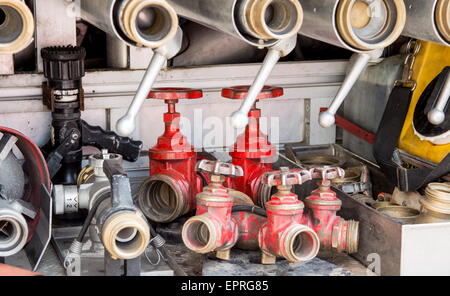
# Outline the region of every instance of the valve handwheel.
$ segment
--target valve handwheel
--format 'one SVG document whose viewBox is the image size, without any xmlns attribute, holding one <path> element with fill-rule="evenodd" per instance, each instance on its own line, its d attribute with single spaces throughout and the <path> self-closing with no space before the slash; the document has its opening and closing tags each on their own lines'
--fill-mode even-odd
<svg viewBox="0 0 450 296">
<path fill-rule="evenodd" d="M 222 96 L 225 98 L 239 100 L 244 99 L 247 97 L 250 86 L 233 86 L 235 87 L 225 88 L 222 91 Z M 284 92 L 282 88 L 269 86 L 264 86 L 262 90 L 257 97 L 255 104 L 259 101 L 263 99 L 277 98 L 283 96 Z"/>
<path fill-rule="evenodd" d="M 199 99 L 203 97 L 203 93 L 202 90 L 197 89 L 185 88 L 155 88 L 149 93 L 148 98 L 151 99 L 160 99 L 168 101 L 174 100 L 187 99 Z"/>
<path fill-rule="evenodd" d="M 207 160 L 205 159 L 198 162 L 196 169 L 198 171 L 204 172 L 204 173 L 216 176 L 231 177 L 239 177 L 243 176 L 243 170 L 240 166 L 236 166 L 230 163 L 227 163 L 219 161 L 215 161 Z"/>
<path fill-rule="evenodd" d="M 164 114 L 165 130 L 164 134 L 160 137 L 158 139 L 157 145 L 150 150 L 151 158 L 156 159 L 167 159 L 171 160 L 184 159 L 188 159 L 195 156 L 194 146 L 190 145 L 186 137 L 180 133 L 180 121 L 181 115 L 176 110 L 176 104 L 182 99 L 192 100 L 193 99 L 200 99 L 204 96 L 202 90 L 187 88 L 154 88 L 148 95 L 148 99 L 155 99 L 164 100 L 168 107 L 168 112 Z"/>
</svg>

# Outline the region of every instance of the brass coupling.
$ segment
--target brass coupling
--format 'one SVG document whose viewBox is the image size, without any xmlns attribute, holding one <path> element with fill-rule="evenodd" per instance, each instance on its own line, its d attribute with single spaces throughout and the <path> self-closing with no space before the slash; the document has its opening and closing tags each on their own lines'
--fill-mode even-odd
<svg viewBox="0 0 450 296">
<path fill-rule="evenodd" d="M 35 24 L 34 18 L 30 10 L 23 0 L 0 0 L 0 12 L 3 16 L 3 20 L 0 24 L 0 54 L 14 54 L 24 49 L 32 42 L 35 28 Z"/>
<path fill-rule="evenodd" d="M 300 29 L 303 22 L 303 10 L 299 1 L 295 0 L 248 0 L 245 12 L 245 18 L 247 22 L 247 26 L 254 34 L 257 38 L 266 40 L 271 39 L 286 39 L 297 34 Z"/>
<path fill-rule="evenodd" d="M 111 255 L 115 259 L 120 259 L 127 260 L 136 258 L 143 254 L 150 241 L 150 230 L 146 220 L 142 213 L 139 211 L 131 211 L 127 210 L 113 213 L 104 221 L 101 231 L 101 238 L 105 248 Z"/>
<path fill-rule="evenodd" d="M 435 16 L 436 22 L 439 32 L 444 39 L 448 42 L 450 42 L 450 0 L 441 0 L 437 3 L 436 10 L 436 14 Z"/>
<path fill-rule="evenodd" d="M 178 25 L 178 17 L 174 9 L 164 0 L 130 0 L 125 5 L 121 13 L 121 18 L 122 28 L 128 37 L 139 45 L 152 48 L 158 48 L 167 43 L 176 36 Z"/>
<path fill-rule="evenodd" d="M 402 32 L 406 23 L 406 8 L 403 0 L 382 0 L 378 1 L 360 0 L 340 0 L 336 16 L 336 24 L 341 37 L 347 44 L 358 50 L 369 51 L 384 48 L 388 46 L 398 39 Z"/>
<path fill-rule="evenodd" d="M 425 191 L 425 196 L 420 199 L 420 202 L 424 209 L 428 211 L 434 212 L 436 213 L 450 215 L 450 184 L 446 183 L 430 183 L 427 187 Z"/>
</svg>

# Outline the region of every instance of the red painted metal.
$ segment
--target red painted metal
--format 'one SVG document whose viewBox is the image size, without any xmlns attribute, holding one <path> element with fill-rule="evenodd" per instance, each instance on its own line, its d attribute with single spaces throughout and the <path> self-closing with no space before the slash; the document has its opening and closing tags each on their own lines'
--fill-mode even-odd
<svg viewBox="0 0 450 296">
<path fill-rule="evenodd" d="M 43 197 L 41 188 L 42 184 L 46 188 L 48 192 L 51 192 L 51 183 L 50 176 L 45 159 L 37 145 L 29 138 L 17 131 L 6 127 L 0 127 L 0 132 L 4 133 L 8 133 L 18 138 L 16 145 L 20 151 L 24 156 L 25 161 L 24 164 L 24 170 L 28 177 L 28 185 L 25 189 L 23 200 L 31 203 L 36 211 L 36 217 L 32 220 L 27 218 L 27 221 L 29 230 L 28 243 L 31 239 L 35 228 L 39 222 L 41 201 Z"/>
<path fill-rule="evenodd" d="M 253 107 L 249 113 L 249 123 L 246 128 L 244 133 L 238 136 L 234 145 L 230 150 L 230 154 L 233 164 L 243 167 L 244 173 L 243 177 L 233 179 L 232 187 L 237 190 L 249 195 L 256 204 L 257 204 L 259 187 L 261 183 L 262 176 L 266 173 L 272 171 L 272 163 L 273 159 L 276 154 L 276 147 L 269 142 L 268 136 L 261 132 L 260 125 L 261 110 L 256 107 L 256 102 L 263 99 L 275 98 L 283 96 L 283 89 L 278 87 L 265 86 L 259 95 Z M 226 98 L 237 100 L 246 98 L 250 87 L 248 86 L 237 86 L 229 88 L 222 89 L 222 96 Z"/>
<path fill-rule="evenodd" d="M 262 264 L 271 264 L 275 263 L 277 257 L 282 257 L 292 262 L 299 262 L 311 260 L 317 255 L 320 247 L 319 239 L 314 231 L 305 225 L 302 225 L 304 204 L 298 198 L 298 196 L 291 191 L 293 185 L 300 184 L 311 179 L 311 175 L 309 171 L 303 171 L 295 170 L 291 171 L 287 168 L 283 168 L 279 171 L 270 172 L 264 176 L 263 182 L 270 186 L 277 186 L 278 192 L 272 196 L 271 200 L 266 203 L 267 219 L 267 223 L 259 230 L 259 246 L 263 253 Z"/>
<path fill-rule="evenodd" d="M 347 221 L 336 214 L 341 209 L 342 203 L 337 197 L 335 192 L 330 188 L 331 184 L 331 180 L 323 180 L 318 189 L 313 191 L 311 195 L 305 199 L 305 203 L 308 210 L 308 214 L 304 215 L 303 223 L 314 229 L 320 240 L 322 248 L 327 249 L 333 249 L 339 252 L 345 251 L 349 253 L 353 253 L 357 251 L 358 237 L 358 222 L 352 221 Z"/>
<path fill-rule="evenodd" d="M 171 222 L 180 216 L 189 212 L 195 210 L 195 197 L 202 189 L 202 181 L 195 171 L 197 156 L 195 149 L 181 132 L 180 127 L 180 121 L 181 117 L 180 113 L 176 112 L 175 105 L 181 99 L 199 99 L 203 97 L 203 92 L 197 89 L 177 88 L 158 88 L 151 91 L 148 97 L 150 99 L 163 99 L 168 106 L 168 112 L 163 115 L 165 127 L 164 133 L 158 138 L 157 143 L 149 152 L 150 164 L 150 176 L 154 176 L 169 184 L 174 192 L 182 197 L 183 200 L 177 204 L 184 209 L 179 209 L 175 215 L 160 218 L 148 217 L 159 222 Z"/>
<path fill-rule="evenodd" d="M 361 139 L 371 144 L 375 144 L 375 134 L 372 133 L 351 122 L 343 117 L 338 115 L 335 116 L 336 120 L 336 126 L 337 126 L 352 134 Z M 321 108 L 319 112 L 323 112 L 328 110 L 328 108 Z"/>
<path fill-rule="evenodd" d="M 216 252 L 217 257 L 225 260 L 229 260 L 229 251 L 236 243 L 238 239 L 238 225 L 232 217 L 232 209 L 235 197 L 231 196 L 227 188 L 223 186 L 226 177 L 233 177 L 242 176 L 242 168 L 230 164 L 217 161 L 201 160 L 197 165 L 197 171 L 211 175 L 211 181 L 209 185 L 203 188 L 203 191 L 196 196 L 197 208 L 196 215 L 185 222 L 182 231 L 182 237 L 185 244 L 189 249 L 198 253 L 203 253 Z"/>
<path fill-rule="evenodd" d="M 232 213 L 232 218 L 238 226 L 238 240 L 235 246 L 240 249 L 245 250 L 259 250 L 258 235 L 259 231 L 267 222 L 267 218 L 254 213 L 241 211 Z"/>
</svg>

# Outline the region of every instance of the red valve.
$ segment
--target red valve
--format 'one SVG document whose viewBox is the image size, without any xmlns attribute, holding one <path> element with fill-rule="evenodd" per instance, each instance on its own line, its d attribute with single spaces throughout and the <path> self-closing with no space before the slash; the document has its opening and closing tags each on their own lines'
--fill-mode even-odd
<svg viewBox="0 0 450 296">
<path fill-rule="evenodd" d="M 320 240 L 322 248 L 330 250 L 330 248 L 339 252 L 345 251 L 348 253 L 353 253 L 357 252 L 358 242 L 358 233 L 359 223 L 353 220 L 347 221 L 335 214 L 341 209 L 342 203 L 337 197 L 335 192 L 331 188 L 331 180 L 345 177 L 345 171 L 338 167 L 321 167 L 317 166 L 310 169 L 310 176 L 314 179 L 322 179 L 318 189 L 313 191 L 311 195 L 304 200 L 308 211 L 303 217 L 302 223 L 313 229 L 317 234 Z"/>
<path fill-rule="evenodd" d="M 185 244 L 190 250 L 199 253 L 203 253 L 216 252 L 216 256 L 221 259 L 228 260 L 230 255 L 230 250 L 236 243 L 238 239 L 238 225 L 232 217 L 232 207 L 234 203 L 234 199 L 229 193 L 228 189 L 223 186 L 226 177 L 234 177 L 242 175 L 242 169 L 231 164 L 225 163 L 218 161 L 200 160 L 197 165 L 197 170 L 211 175 L 211 185 L 204 187 L 202 192 L 198 194 L 196 198 L 197 204 L 197 210 L 196 215 L 185 222 L 182 231 L 182 237 Z"/>
<path fill-rule="evenodd" d="M 202 180 L 196 173 L 195 168 L 197 159 L 197 155 L 194 147 L 190 144 L 185 136 L 181 133 L 180 124 L 181 115 L 175 109 L 175 104 L 181 99 L 199 99 L 203 97 L 203 92 L 197 89 L 179 88 L 158 88 L 152 90 L 149 94 L 148 98 L 165 100 L 168 105 L 168 111 L 164 115 L 165 130 L 162 136 L 158 137 L 157 144 L 149 150 L 150 166 L 150 178 L 146 180 L 140 189 L 138 200 L 141 208 L 146 216 L 152 221 L 164 223 L 171 222 L 179 217 L 192 211 L 195 209 L 195 197 L 202 189 Z"/>
<path fill-rule="evenodd" d="M 242 167 L 244 171 L 244 177 L 233 179 L 233 188 L 250 196 L 257 205 L 259 202 L 259 188 L 261 185 L 261 179 L 264 174 L 272 170 L 272 160 L 276 153 L 276 147 L 269 142 L 268 136 L 261 132 L 260 125 L 261 110 L 256 108 L 256 102 L 249 113 L 249 122 L 244 133 L 236 138 L 236 142 L 230 150 L 230 155 L 234 164 Z M 238 99 L 245 99 L 248 93 L 250 86 L 237 86 L 229 88 L 222 89 L 222 96 L 226 98 L 237 100 Z M 257 98 L 257 100 L 281 97 L 283 94 L 283 89 L 278 87 L 265 86 Z"/>
<path fill-rule="evenodd" d="M 309 171 L 292 170 L 291 172 L 288 168 L 283 168 L 279 171 L 271 172 L 266 174 L 263 179 L 263 182 L 268 185 L 277 185 L 278 192 L 272 196 L 270 201 L 266 203 L 267 217 L 267 223 L 259 230 L 259 245 L 263 253 L 262 264 L 274 264 L 277 257 L 282 257 L 292 262 L 301 262 L 313 259 L 319 251 L 320 245 L 319 239 L 314 230 L 302 224 L 304 204 L 298 198 L 298 196 L 291 191 L 293 185 L 300 184 L 311 179 L 311 175 Z"/>
</svg>

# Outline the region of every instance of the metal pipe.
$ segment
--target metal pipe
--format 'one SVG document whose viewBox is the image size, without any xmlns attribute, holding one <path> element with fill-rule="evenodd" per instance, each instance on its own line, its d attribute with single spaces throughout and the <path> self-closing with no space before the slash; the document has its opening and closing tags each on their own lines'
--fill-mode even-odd
<svg viewBox="0 0 450 296">
<path fill-rule="evenodd" d="M 450 47 L 450 0 L 404 0 L 407 11 L 407 18 L 405 27 L 403 33 L 403 35 L 422 40 L 443 44 Z"/>
<path fill-rule="evenodd" d="M 85 20 L 109 34 L 118 38 L 132 46 L 142 46 L 152 48 L 158 48 L 169 42 L 176 34 L 178 26 L 178 18 L 173 8 L 164 0 L 78 0 L 81 12 L 81 17 Z"/>
<path fill-rule="evenodd" d="M 6 208 L 0 208 L 0 257 L 7 257 L 16 254 L 22 250 L 25 245 L 27 241 L 28 235 L 28 228 L 26 220 L 22 214 L 12 209 Z"/>
<path fill-rule="evenodd" d="M 118 134 L 124 136 L 131 136 L 135 129 L 136 123 L 136 118 L 139 112 L 154 84 L 161 70 L 169 59 L 173 58 L 180 50 L 182 45 L 182 30 L 179 28 L 174 38 L 168 43 L 156 49 L 146 72 L 145 73 L 131 104 L 128 109 L 127 113 L 117 121 L 116 127 Z"/>
<path fill-rule="evenodd" d="M 292 37 L 281 41 L 270 48 L 264 61 L 256 77 L 249 90 L 246 98 L 243 102 L 239 110 L 233 113 L 231 117 L 231 123 L 236 128 L 244 128 L 249 123 L 248 114 L 256 101 L 271 73 L 281 57 L 287 56 L 296 47 L 297 36 L 295 35 Z"/>
<path fill-rule="evenodd" d="M 14 54 L 24 49 L 33 41 L 34 29 L 35 27 L 34 22 L 34 18 L 30 10 L 23 0 L 0 0 L 0 54 Z"/>
<path fill-rule="evenodd" d="M 300 29 L 302 23 L 303 15 L 302 9 L 300 3 L 296 0 L 168 0 L 168 3 L 172 5 L 179 15 L 183 17 L 204 25 L 213 29 L 218 30 L 236 37 L 258 47 L 268 47 L 274 45 L 280 39 L 288 38 L 295 34 L 295 30 Z"/>
<path fill-rule="evenodd" d="M 406 9 L 402 0 L 324 0 L 320 1 L 312 0 L 300 0 L 304 11 L 304 21 L 299 33 L 312 38 L 357 52 L 374 50 L 387 47 L 391 44 L 400 36 L 406 21 Z"/>
</svg>

